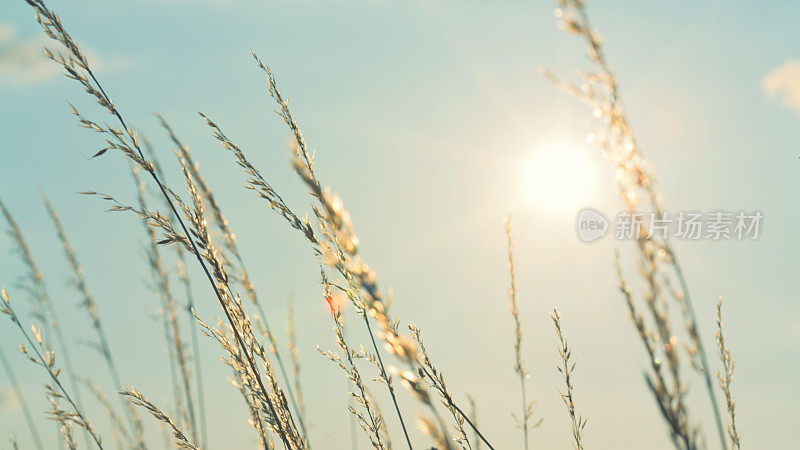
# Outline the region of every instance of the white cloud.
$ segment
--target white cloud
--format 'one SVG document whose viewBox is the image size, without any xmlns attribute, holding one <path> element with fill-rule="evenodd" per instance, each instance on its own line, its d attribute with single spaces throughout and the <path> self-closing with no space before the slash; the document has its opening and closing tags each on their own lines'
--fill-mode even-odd
<svg viewBox="0 0 800 450">
<path fill-rule="evenodd" d="M 768 73 L 762 80 L 762 87 L 765 93 L 772 97 L 779 98 L 782 103 L 800 113 L 800 61 L 794 60 L 790 60 Z"/>
<path fill-rule="evenodd" d="M 43 47 L 47 46 L 55 50 L 59 45 L 40 32 L 36 37 L 25 39 L 17 37 L 13 25 L 0 23 L 0 84 L 7 83 L 15 86 L 40 84 L 56 77 L 62 72 L 59 65 L 47 59 L 43 54 Z M 119 57 L 113 57 L 107 60 L 101 58 L 91 49 L 85 49 L 85 53 L 93 71 L 112 69 L 121 69 L 130 66 L 130 59 Z"/>
<path fill-rule="evenodd" d="M 0 80 L 16 85 L 37 84 L 54 77 L 59 73 L 58 66 L 45 58 L 42 53 L 42 48 L 47 38 L 41 35 L 35 38 L 25 39 L 19 39 L 15 37 L 15 30 L 12 24 L 0 24 Z"/>
</svg>

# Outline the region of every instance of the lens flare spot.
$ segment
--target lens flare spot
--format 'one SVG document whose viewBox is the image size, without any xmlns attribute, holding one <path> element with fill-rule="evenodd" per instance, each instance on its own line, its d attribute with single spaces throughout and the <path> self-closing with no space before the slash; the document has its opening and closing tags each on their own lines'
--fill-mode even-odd
<svg viewBox="0 0 800 450">
<path fill-rule="evenodd" d="M 535 207 L 554 212 L 570 212 L 591 204 L 597 190 L 599 178 L 599 169 L 591 153 L 591 149 L 565 143 L 556 143 L 538 147 L 524 166 L 523 183 L 526 197 Z"/>
</svg>

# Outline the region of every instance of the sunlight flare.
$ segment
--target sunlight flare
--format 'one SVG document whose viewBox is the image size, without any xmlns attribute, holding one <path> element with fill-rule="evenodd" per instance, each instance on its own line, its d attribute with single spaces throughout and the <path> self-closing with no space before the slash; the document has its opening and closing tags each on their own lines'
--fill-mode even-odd
<svg viewBox="0 0 800 450">
<path fill-rule="evenodd" d="M 539 146 L 534 152 L 523 167 L 523 189 L 527 200 L 536 207 L 549 211 L 562 213 L 573 211 L 581 207 L 586 206 L 593 200 L 598 189 L 598 174 L 599 168 L 595 163 L 590 150 L 576 145 L 564 142 L 557 142 Z"/>
</svg>

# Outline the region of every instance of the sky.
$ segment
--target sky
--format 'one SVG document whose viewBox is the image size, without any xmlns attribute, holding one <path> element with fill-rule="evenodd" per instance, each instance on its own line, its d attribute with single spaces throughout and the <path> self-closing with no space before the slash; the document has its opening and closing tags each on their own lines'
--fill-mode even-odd
<svg viewBox="0 0 800 450">
<path fill-rule="evenodd" d="M 293 208 L 305 213 L 310 199 L 289 165 L 289 138 L 249 52 L 253 49 L 273 70 L 316 158 L 318 176 L 341 196 L 353 219 L 365 259 L 393 295 L 392 309 L 403 325 L 413 322 L 422 328 L 429 350 L 459 401 L 476 398 L 480 428 L 498 448 L 520 448 L 521 436 L 510 415 L 520 407 L 513 365 L 513 324 L 508 308 L 504 216 L 512 210 L 524 357 L 531 374 L 527 384 L 544 424 L 530 436 L 538 448 L 570 448 L 569 418 L 561 401 L 556 339 L 548 313 L 557 306 L 577 362 L 574 378 L 576 408 L 587 418 L 586 449 L 668 449 L 670 440 L 642 378 L 647 362 L 615 283 L 611 260 L 618 249 L 628 278 L 636 278 L 635 245 L 608 237 L 588 246 L 575 236 L 577 210 L 589 205 L 611 218 L 621 209 L 609 163 L 584 139 L 592 112 L 539 75 L 542 67 L 567 77 L 588 64 L 577 39 L 558 30 L 552 2 L 389 1 L 155 0 L 116 2 L 54 0 L 49 3 L 85 50 L 118 108 L 152 142 L 167 169 L 167 180 L 180 187 L 178 166 L 153 113 L 163 114 L 194 155 L 229 219 L 280 341 L 285 342 L 287 298 L 295 298 L 303 384 L 314 446 L 350 449 L 346 378 L 316 350 L 335 348 L 332 326 L 321 296 L 317 263 L 304 241 L 244 186 L 245 175 L 213 139 L 197 112 L 208 114 L 242 148 Z M 727 341 L 737 361 L 734 387 L 738 427 L 748 448 L 790 448 L 800 405 L 800 309 L 793 280 L 800 268 L 796 248 L 800 118 L 800 5 L 793 2 L 683 1 L 657 3 L 610 0 L 587 4 L 592 21 L 602 36 L 642 151 L 653 168 L 668 210 L 760 211 L 765 218 L 757 241 L 676 241 L 706 345 L 713 355 L 716 300 L 725 297 Z M 89 159 L 103 145 L 98 136 L 74 125 L 68 101 L 92 118 L 107 120 L 79 88 L 40 55 L 45 39 L 25 1 L 6 2 L 0 15 L 0 196 L 18 220 L 45 277 L 73 351 L 76 370 L 114 395 L 98 354 L 86 345 L 93 332 L 68 283 L 69 271 L 39 195 L 46 192 L 59 211 L 97 301 L 126 385 L 133 385 L 157 403 L 169 404 L 171 395 L 165 344 L 144 260 L 145 234 L 134 217 L 104 212 L 104 203 L 75 193 L 92 189 L 135 202 L 130 170 L 119 153 Z M 214 342 L 203 337 L 201 344 L 212 448 L 254 448 L 247 415 Z M 0 338 L 46 441 L 55 446 L 56 427 L 45 420 L 44 374 L 14 350 L 20 337 L 6 320 Z M 0 449 L 14 433 L 26 449 L 31 441 L 5 373 L 0 375 Z M 17 284 L 24 271 L 7 235 L 0 236 L 0 281 L 23 311 L 30 302 Z M 714 449 L 713 423 L 699 377 L 690 386 L 693 412 Z M 199 316 L 211 320 L 220 313 L 197 267 L 191 269 Z M 380 386 L 372 386 L 399 447 L 399 427 Z M 83 393 L 105 441 L 111 441 L 106 415 Z M 163 441 L 154 420 L 147 420 L 148 432 L 158 447 Z M 414 410 L 412 397 L 403 394 L 400 404 Z M 568 153 L 568 159 L 552 156 L 554 147 Z M 351 326 L 354 340 L 365 337 Z"/>
</svg>

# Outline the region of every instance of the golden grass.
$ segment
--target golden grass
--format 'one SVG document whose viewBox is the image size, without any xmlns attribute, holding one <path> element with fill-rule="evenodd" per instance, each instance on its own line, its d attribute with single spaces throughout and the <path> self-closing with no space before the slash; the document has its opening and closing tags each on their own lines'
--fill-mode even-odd
<svg viewBox="0 0 800 450">
<path fill-rule="evenodd" d="M 573 358 L 572 351 L 562 330 L 561 316 L 555 308 L 550 315 L 559 340 L 558 351 L 561 358 L 561 366 L 557 366 L 557 370 L 561 373 L 564 379 L 565 387 L 565 391 L 560 391 L 560 395 L 567 409 L 570 418 L 571 426 L 571 431 L 574 442 L 574 446 L 579 450 L 583 450 L 583 432 L 588 420 L 576 412 L 574 399 L 572 379 L 575 367 L 577 363 Z"/>
<path fill-rule="evenodd" d="M 112 436 L 120 447 L 147 448 L 142 424 L 133 406 L 142 407 L 172 434 L 173 443 L 177 448 L 202 449 L 208 442 L 202 375 L 196 334 L 198 330 L 217 343 L 232 374 L 231 381 L 247 407 L 250 426 L 262 449 L 304 450 L 311 447 L 300 377 L 301 360 L 297 350 L 295 312 L 290 302 L 287 346 L 292 369 L 291 378 L 282 359 L 282 348 L 271 328 L 231 228 L 217 200 L 187 148 L 163 118 L 158 118 L 172 141 L 188 196 L 180 196 L 166 181 L 158 162 L 103 88 L 77 42 L 43 0 L 27 0 L 44 32 L 58 44 L 58 50 L 46 49 L 44 54 L 64 69 L 66 76 L 79 84 L 116 125 L 90 119 L 71 106 L 79 125 L 100 134 L 105 141 L 94 157 L 120 152 L 131 165 L 138 198 L 136 207 L 116 200 L 113 196 L 90 191 L 83 193 L 109 203 L 109 211 L 132 214 L 142 222 L 148 241 L 147 261 L 156 289 L 171 366 L 174 416 L 170 416 L 134 388 L 124 390 L 98 307 L 88 287 L 75 252 L 54 207 L 43 198 L 72 271 L 74 285 L 100 343 L 100 349 L 128 422 L 127 427 L 105 396 L 89 379 L 85 382 L 112 422 Z M 380 287 L 375 271 L 360 257 L 360 243 L 349 214 L 340 198 L 319 179 L 312 154 L 271 69 L 253 53 L 257 67 L 265 74 L 267 89 L 292 137 L 293 168 L 311 195 L 311 217 L 298 215 L 211 116 L 200 114 L 214 137 L 244 171 L 247 187 L 303 237 L 320 266 L 324 298 L 330 309 L 338 351 L 319 351 L 340 368 L 353 389 L 349 410 L 374 449 L 394 448 L 379 402 L 370 392 L 368 381 L 371 377 L 386 390 L 406 448 L 432 444 L 441 450 L 496 448 L 478 426 L 476 402 L 469 396 L 469 414 L 460 395 L 449 388 L 443 369 L 436 365 L 422 338 L 422 330 L 409 321 L 407 334 L 390 308 L 391 300 Z M 686 282 L 674 251 L 666 240 L 641 234 L 635 241 L 639 267 L 646 290 L 641 300 L 633 293 L 616 261 L 619 288 L 650 365 L 645 379 L 677 449 L 692 450 L 700 447 L 701 435 L 688 406 L 686 366 L 694 367 L 706 384 L 723 449 L 727 445 L 694 310 Z M 588 105 L 601 124 L 590 136 L 615 167 L 620 196 L 629 211 L 663 213 L 662 201 L 623 108 L 618 84 L 581 0 L 560 0 L 557 13 L 563 29 L 583 38 L 594 68 L 583 75 L 580 86 L 547 74 L 550 79 Z M 73 427 L 83 430 L 88 442 L 101 449 L 104 443 L 81 405 L 79 386 L 48 290 L 19 227 L 2 201 L 0 207 L 29 274 L 27 278 L 37 323 L 27 331 L 4 289 L 0 311 L 10 318 L 25 343 L 19 347 L 29 360 L 44 369 L 50 380 L 45 392 L 51 404 L 50 416 L 59 423 L 65 447 L 74 449 Z M 528 402 L 521 316 L 519 310 L 510 215 L 506 221 L 510 311 L 513 321 L 513 367 L 520 384 L 521 409 L 516 421 L 522 430 L 522 449 L 530 448 L 530 434 L 542 421 L 533 419 L 535 402 Z M 551 316 L 558 339 L 559 367 L 566 387 L 559 394 L 567 409 L 573 446 L 583 450 L 587 420 L 576 411 L 573 380 L 575 359 L 562 329 L 561 315 L 554 309 Z M 740 446 L 731 387 L 734 364 L 723 335 L 721 300 L 717 312 L 717 343 L 723 370 L 716 373 L 730 419 L 727 432 L 732 450 Z M 198 264 L 220 307 L 222 319 L 202 320 L 196 313 L 185 261 L 186 254 Z M 175 274 L 184 286 L 192 327 L 191 351 L 183 337 L 170 276 Z M 348 341 L 341 305 L 346 302 L 353 306 L 357 320 L 347 326 L 363 326 L 369 341 L 358 344 Z M 70 384 L 63 383 L 47 338 L 51 332 L 60 346 Z M 682 352 L 669 305 L 678 305 L 688 351 Z M 405 424 L 413 414 L 430 443 L 413 442 Z M 160 248 L 171 244 L 176 252 L 177 268 L 166 264 Z M 235 288 L 240 286 L 259 314 L 249 315 Z M 145 180 L 157 188 L 159 208 L 150 206 Z M 399 396 L 407 395 L 416 402 L 413 407 L 400 408 Z M 42 448 L 35 429 L 31 426 L 37 448 Z M 317 448 L 328 448 L 332 443 L 319 441 Z M 361 375 L 366 367 L 372 377 Z"/>
<path fill-rule="evenodd" d="M 730 446 L 731 450 L 740 449 L 741 436 L 737 429 L 735 419 L 735 402 L 731 391 L 735 362 L 730 351 L 727 347 L 723 331 L 723 325 L 722 310 L 723 300 L 721 296 L 717 305 L 717 327 L 716 338 L 718 349 L 718 356 L 723 365 L 723 370 L 716 373 L 721 390 L 725 399 L 726 408 L 729 415 L 729 423 L 727 429 L 728 435 L 730 439 Z"/>
<path fill-rule="evenodd" d="M 509 292 L 510 304 L 510 310 L 514 323 L 514 371 L 518 375 L 520 382 L 521 412 L 519 417 L 512 413 L 517 422 L 517 426 L 523 430 L 523 442 L 525 450 L 529 449 L 529 432 L 531 428 L 536 429 L 542 424 L 543 420 L 542 418 L 531 425 L 530 422 L 535 410 L 536 401 L 527 402 L 526 380 L 530 377 L 528 372 L 524 365 L 522 357 L 522 326 L 517 301 L 517 288 L 514 261 L 514 242 L 512 233 L 511 214 L 506 217 L 505 225 L 507 244 L 507 257 L 510 282 Z"/>
</svg>

